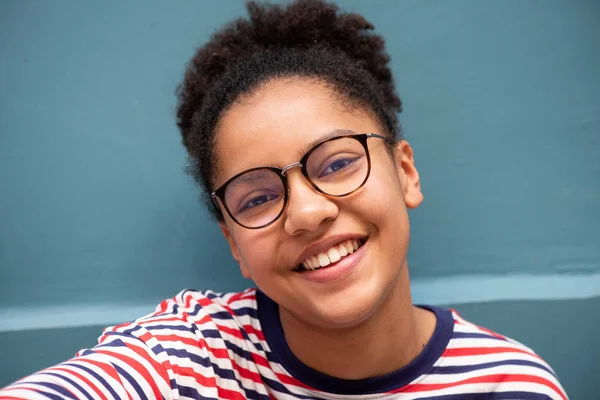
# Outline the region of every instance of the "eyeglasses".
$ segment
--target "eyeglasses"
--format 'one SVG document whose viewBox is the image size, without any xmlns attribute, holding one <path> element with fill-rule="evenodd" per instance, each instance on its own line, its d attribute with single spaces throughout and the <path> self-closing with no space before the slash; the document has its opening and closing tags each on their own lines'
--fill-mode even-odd
<svg viewBox="0 0 600 400">
<path fill-rule="evenodd" d="M 333 137 L 314 146 L 298 161 L 282 168 L 270 167 L 260 167 L 247 170 L 231 178 L 210 195 L 218 208 L 217 198 L 232 219 L 241 226 L 250 229 L 260 229 L 274 223 L 282 214 L 288 202 L 289 190 L 286 173 L 292 168 L 300 167 L 303 175 L 315 190 L 328 196 L 341 197 L 352 194 L 364 185 L 370 174 L 371 164 L 367 141 L 371 137 L 387 140 L 386 136 L 370 133 Z"/>
</svg>

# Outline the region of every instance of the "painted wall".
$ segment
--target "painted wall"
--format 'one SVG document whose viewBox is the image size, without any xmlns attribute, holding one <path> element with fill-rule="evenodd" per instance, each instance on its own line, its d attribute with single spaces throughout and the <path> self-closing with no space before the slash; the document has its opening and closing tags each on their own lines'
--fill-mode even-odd
<svg viewBox="0 0 600 400">
<path fill-rule="evenodd" d="M 185 63 L 215 28 L 243 12 L 243 2 L 89 2 L 9 0 L 0 2 L 0 358 L 12 361 L 0 364 L 0 385 L 73 355 L 78 348 L 92 346 L 102 327 L 149 312 L 154 304 L 185 287 L 237 290 L 247 288 L 215 227 L 199 203 L 197 190 L 183 171 L 186 159 L 174 124 L 175 88 L 183 74 Z M 515 338 L 534 348 L 553 365 L 573 399 L 589 399 L 600 390 L 600 346 L 594 333 L 600 328 L 600 101 L 600 3 L 594 0 L 562 1 L 362 1 L 339 1 L 342 6 L 365 14 L 386 38 L 405 112 L 400 116 L 415 150 L 426 199 L 422 207 L 411 214 L 412 242 L 409 259 L 416 302 L 455 306 L 466 317 Z"/>
</svg>

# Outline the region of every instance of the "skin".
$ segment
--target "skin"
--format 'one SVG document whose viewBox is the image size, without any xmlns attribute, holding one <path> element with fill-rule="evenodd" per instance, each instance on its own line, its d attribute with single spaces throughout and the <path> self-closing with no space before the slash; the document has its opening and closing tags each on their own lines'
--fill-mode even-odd
<svg viewBox="0 0 600 400">
<path fill-rule="evenodd" d="M 328 197 L 318 193 L 307 182 L 297 167 L 287 173 L 291 194 L 287 207 L 280 219 L 266 228 L 253 230 L 240 227 L 226 215 L 221 227 L 244 277 L 251 279 L 268 296 L 279 304 L 281 321 L 287 342 L 293 353 L 308 366 L 335 377 L 346 379 L 358 379 L 386 374 L 404 366 L 417 356 L 433 333 L 436 321 L 433 313 L 412 306 L 406 257 L 409 240 L 409 223 L 407 209 L 419 207 L 423 199 L 412 149 L 406 141 L 399 142 L 390 156 L 382 139 L 369 139 L 368 144 L 372 162 L 371 174 L 364 187 L 352 195 L 341 198 Z M 299 160 L 312 143 L 332 131 L 342 129 L 362 133 L 385 133 L 371 111 L 357 106 L 352 109 L 334 92 L 317 80 L 297 77 L 269 81 L 250 94 L 238 99 L 222 117 L 217 129 L 215 188 L 240 171 L 261 166 L 284 166 Z M 296 271 L 298 257 L 310 245 L 335 235 L 348 233 L 368 238 L 360 261 L 350 274 L 327 284 L 312 282 Z"/>
</svg>

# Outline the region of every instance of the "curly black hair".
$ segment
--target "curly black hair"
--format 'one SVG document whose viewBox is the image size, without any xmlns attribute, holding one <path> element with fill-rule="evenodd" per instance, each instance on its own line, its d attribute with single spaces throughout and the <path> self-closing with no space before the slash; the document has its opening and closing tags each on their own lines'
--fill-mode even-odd
<svg viewBox="0 0 600 400">
<path fill-rule="evenodd" d="M 214 34 L 208 42 L 198 50 L 188 64 L 184 80 L 177 90 L 178 100 L 177 121 L 189 158 L 188 171 L 203 188 L 204 199 L 211 212 L 217 219 L 222 220 L 222 214 L 212 201 L 210 194 L 213 189 L 215 129 L 221 116 L 233 102 L 241 96 L 250 94 L 271 79 L 297 76 L 316 79 L 335 91 L 350 106 L 363 106 L 377 118 L 389 139 L 388 144 L 393 145 L 401 136 L 397 115 L 401 110 L 401 101 L 396 93 L 383 38 L 373 33 L 374 26 L 361 15 L 341 12 L 336 5 L 320 0 L 298 0 L 289 5 L 261 4 L 254 1 L 247 2 L 248 18 L 236 19 Z"/>
</svg>

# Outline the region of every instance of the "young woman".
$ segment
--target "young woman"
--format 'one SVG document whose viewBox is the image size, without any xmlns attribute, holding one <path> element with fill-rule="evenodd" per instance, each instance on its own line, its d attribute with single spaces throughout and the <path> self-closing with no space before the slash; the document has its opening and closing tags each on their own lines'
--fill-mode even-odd
<svg viewBox="0 0 600 400">
<path fill-rule="evenodd" d="M 249 4 L 250 19 L 238 19 L 219 32 L 193 57 L 179 93 L 178 124 L 191 160 L 190 169 L 204 190 L 207 205 L 214 214 L 243 275 L 253 280 L 258 289 L 225 294 L 187 290 L 159 305 L 153 314 L 106 330 L 95 348 L 82 351 L 73 359 L 24 379 L 0 392 L 3 398 L 311 399 L 316 398 L 341 399 L 400 398 L 407 399 L 567 399 L 552 369 L 528 347 L 465 321 L 455 312 L 434 307 L 417 307 L 412 304 L 406 258 L 409 239 L 408 209 L 419 207 L 423 197 L 411 146 L 402 139 L 397 116 L 402 104 L 395 91 L 382 38 L 372 33 L 373 26 L 359 15 L 340 13 L 334 5 L 315 0 L 304 0 L 285 7 Z"/>
</svg>

